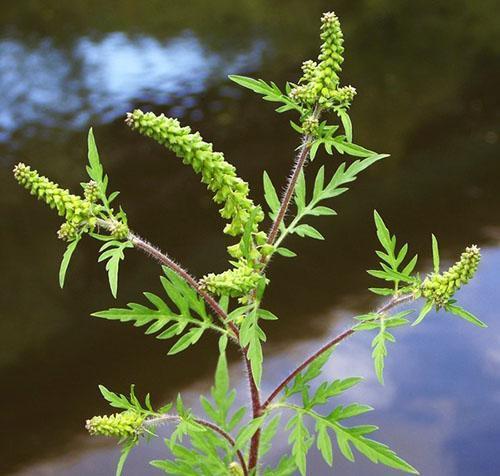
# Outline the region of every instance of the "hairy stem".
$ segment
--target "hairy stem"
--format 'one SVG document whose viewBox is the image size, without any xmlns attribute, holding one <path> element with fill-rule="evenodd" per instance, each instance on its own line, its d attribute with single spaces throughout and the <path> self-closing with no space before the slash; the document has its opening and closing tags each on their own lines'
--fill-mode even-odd
<svg viewBox="0 0 500 476">
<path fill-rule="evenodd" d="M 297 157 L 286 187 L 285 191 L 283 195 L 278 213 L 274 221 L 268 234 L 268 244 L 274 244 L 278 234 L 280 226 L 284 219 L 292 199 L 297 181 L 311 150 L 313 136 L 308 134 L 303 136 L 302 143 L 299 154 Z M 313 113 L 313 117 L 318 118 L 320 114 L 320 108 L 316 107 Z"/>
<path fill-rule="evenodd" d="M 154 246 L 137 235 L 132 233 L 129 234 L 129 239 L 134 246 L 139 249 L 162 265 L 166 266 L 171 269 L 188 283 L 205 301 L 213 311 L 219 320 L 226 326 L 227 325 L 237 339 L 239 335 L 239 331 L 235 324 L 227 321 L 227 314 L 210 294 L 202 288 L 196 279 L 167 255 Z"/>
<path fill-rule="evenodd" d="M 265 410 L 271 403 L 294 378 L 314 361 L 324 353 L 354 333 L 356 326 L 353 326 L 332 339 L 325 344 L 296 368 L 274 389 L 266 400 L 262 405 L 262 410 Z M 407 294 L 393 298 L 380 307 L 374 312 L 377 314 L 382 314 L 403 303 L 408 302 L 414 299 L 413 294 Z"/>
<path fill-rule="evenodd" d="M 247 374 L 250 392 L 252 407 L 252 414 L 254 419 L 262 415 L 262 408 L 260 400 L 260 392 L 257 386 L 256 386 L 250 362 L 244 350 L 244 358 Z M 253 470 L 256 466 L 258 461 L 258 453 L 260 441 L 260 429 L 252 436 L 249 455 L 249 470 Z"/>
<path fill-rule="evenodd" d="M 193 421 L 198 424 L 212 430 L 220 435 L 229 442 L 232 447 L 235 447 L 235 441 L 231 435 L 217 425 L 211 422 L 198 418 L 194 418 Z M 182 420 L 180 416 L 167 414 L 157 417 L 149 418 L 144 421 L 143 425 L 148 426 L 157 426 L 167 422 L 172 421 L 178 422 Z M 248 469 L 243 455 L 240 450 L 236 450 L 236 453 L 244 474 L 244 476 L 248 476 Z"/>
</svg>

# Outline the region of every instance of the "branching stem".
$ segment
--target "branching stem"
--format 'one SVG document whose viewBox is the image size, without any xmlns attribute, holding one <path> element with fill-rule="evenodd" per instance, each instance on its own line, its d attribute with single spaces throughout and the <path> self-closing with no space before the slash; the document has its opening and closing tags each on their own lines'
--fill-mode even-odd
<svg viewBox="0 0 500 476">
<path fill-rule="evenodd" d="M 129 239 L 134 246 L 139 249 L 162 265 L 166 266 L 171 269 L 188 283 L 205 301 L 215 314 L 220 321 L 231 330 L 235 337 L 238 338 L 239 334 L 238 328 L 236 326 L 233 322 L 228 322 L 226 313 L 212 296 L 200 286 L 199 282 L 183 268 L 167 255 L 151 244 L 134 233 L 129 233 Z"/>
<path fill-rule="evenodd" d="M 281 392 L 294 378 L 314 361 L 324 353 L 354 333 L 356 326 L 353 326 L 332 339 L 325 344 L 290 373 L 271 393 L 262 406 L 262 410 L 265 410 Z M 415 299 L 412 294 L 406 294 L 396 297 L 394 297 L 376 310 L 375 314 L 382 314 L 397 306 Z"/>
</svg>

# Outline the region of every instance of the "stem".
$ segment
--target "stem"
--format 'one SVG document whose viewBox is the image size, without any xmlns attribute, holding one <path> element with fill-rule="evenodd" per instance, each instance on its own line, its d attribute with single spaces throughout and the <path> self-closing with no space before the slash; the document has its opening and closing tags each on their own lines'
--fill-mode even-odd
<svg viewBox="0 0 500 476">
<path fill-rule="evenodd" d="M 198 418 L 194 418 L 193 421 L 198 424 L 206 427 L 212 430 L 220 435 L 229 442 L 232 447 L 235 447 L 235 441 L 232 436 L 216 424 L 210 422 L 203 419 Z M 156 426 L 165 422 L 172 421 L 178 422 L 182 420 L 180 416 L 167 414 L 161 416 L 152 418 L 145 420 L 143 424 L 147 426 L 151 425 Z M 240 450 L 236 450 L 236 454 L 238 458 L 244 474 L 244 476 L 248 476 L 248 469 L 244 457 Z"/>
<path fill-rule="evenodd" d="M 296 160 L 287 184 L 287 186 L 282 199 L 278 213 L 272 225 L 268 235 L 268 244 L 274 244 L 281 224 L 283 221 L 291 201 L 299 175 L 309 155 L 312 144 L 313 135 L 306 134 L 303 138 L 300 152 Z M 316 107 L 313 113 L 313 117 L 318 118 L 320 114 L 320 108 Z"/>
<path fill-rule="evenodd" d="M 256 386 L 250 361 L 247 357 L 244 348 L 243 350 L 244 355 L 243 355 L 246 368 L 250 391 L 252 407 L 253 419 L 258 418 L 262 413 L 262 408 L 260 400 L 260 392 L 257 386 Z M 249 471 L 256 467 L 258 459 L 258 453 L 260 441 L 260 429 L 252 436 L 249 455 Z"/>
<path fill-rule="evenodd" d="M 262 410 L 265 410 L 277 396 L 288 384 L 292 380 L 302 371 L 325 352 L 351 335 L 355 332 L 355 325 L 335 337 L 329 341 L 291 372 L 271 393 L 262 406 Z M 411 294 L 407 294 L 398 297 L 394 297 L 375 311 L 376 314 L 382 314 L 395 307 L 406 302 L 413 300 L 414 296 Z"/>
<path fill-rule="evenodd" d="M 129 239 L 133 245 L 154 259 L 159 263 L 171 269 L 182 278 L 201 296 L 214 312 L 218 319 L 231 330 L 236 338 L 240 335 L 237 326 L 232 322 L 227 322 L 227 315 L 212 296 L 202 288 L 198 281 L 167 255 L 154 246 L 137 235 L 130 233 L 129 235 Z"/>
</svg>

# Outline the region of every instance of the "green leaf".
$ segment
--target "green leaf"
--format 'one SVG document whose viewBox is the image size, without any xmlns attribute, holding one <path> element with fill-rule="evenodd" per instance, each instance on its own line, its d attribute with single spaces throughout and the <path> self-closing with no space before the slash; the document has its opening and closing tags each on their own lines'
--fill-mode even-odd
<svg viewBox="0 0 500 476">
<path fill-rule="evenodd" d="M 294 228 L 292 232 L 302 237 L 309 237 L 320 240 L 324 240 L 324 238 L 322 234 L 312 226 L 305 224 L 301 224 Z"/>
<path fill-rule="evenodd" d="M 414 326 L 418 325 L 426 316 L 432 309 L 433 305 L 431 301 L 427 301 L 422 308 L 417 318 L 411 325 Z"/>
<path fill-rule="evenodd" d="M 250 362 L 253 375 L 256 386 L 259 387 L 262 375 L 262 368 L 263 356 L 261 342 L 266 340 L 265 334 L 258 323 L 259 314 L 254 310 L 246 316 L 241 324 L 239 340 L 242 347 L 247 349 L 247 356 Z"/>
<path fill-rule="evenodd" d="M 93 133 L 93 129 L 90 127 L 88 134 L 88 155 L 89 167 L 86 167 L 90 178 L 99 184 L 103 184 L 104 177 L 103 168 L 100 162 L 99 155 Z"/>
<path fill-rule="evenodd" d="M 312 209 L 308 212 L 309 215 L 318 216 L 333 216 L 338 214 L 332 209 L 328 207 L 323 206 L 319 206 Z"/>
<path fill-rule="evenodd" d="M 295 463 L 302 476 L 306 476 L 307 462 L 307 454 L 311 446 L 313 441 L 307 428 L 304 423 L 303 415 L 298 412 L 288 421 L 286 428 L 287 430 L 291 430 L 288 441 L 292 445 L 292 456 L 294 457 Z"/>
<path fill-rule="evenodd" d="M 59 273 L 59 282 L 61 289 L 64 287 L 65 278 L 70 261 L 73 254 L 82 236 L 78 236 L 78 237 L 69 243 L 65 252 L 64 253 L 63 258 L 61 262 Z"/>
<path fill-rule="evenodd" d="M 244 446 L 253 436 L 262 425 L 266 416 L 265 415 L 253 419 L 248 423 L 241 428 L 235 440 L 235 448 L 242 449 Z"/>
<path fill-rule="evenodd" d="M 120 261 L 124 260 L 124 250 L 127 248 L 133 248 L 133 244 L 129 241 L 121 242 L 113 240 L 104 244 L 100 249 L 100 255 L 97 262 L 107 261 L 105 268 L 108 274 L 108 280 L 113 297 L 116 298 L 118 289 L 118 276 Z"/>
<path fill-rule="evenodd" d="M 305 207 L 306 191 L 306 187 L 305 176 L 303 170 L 301 170 L 298 177 L 295 187 L 294 192 L 295 201 L 297 206 L 300 213 Z"/>
<path fill-rule="evenodd" d="M 286 257 L 294 257 L 298 256 L 292 251 L 288 249 L 283 247 L 280 247 L 276 249 L 276 252 L 280 255 Z"/>
<path fill-rule="evenodd" d="M 264 170 L 263 179 L 264 191 L 265 195 L 265 199 L 271 211 L 271 212 L 275 213 L 279 210 L 280 206 L 280 201 L 276 192 L 276 190 L 268 174 Z"/>
<path fill-rule="evenodd" d="M 390 334 L 385 330 L 385 324 L 384 319 L 380 319 L 380 328 L 379 332 L 373 340 L 372 345 L 373 350 L 372 352 L 372 356 L 374 363 L 375 371 L 378 379 L 381 385 L 384 385 L 383 371 L 384 369 L 385 358 L 387 354 L 386 340 Z"/>
<path fill-rule="evenodd" d="M 280 460 L 278 464 L 275 468 L 266 468 L 264 471 L 264 476 L 290 476 L 295 473 L 296 467 L 294 460 L 290 455 L 284 455 Z"/>
<path fill-rule="evenodd" d="M 331 467 L 333 463 L 333 456 L 332 445 L 330 437 L 328 433 L 328 427 L 326 424 L 318 422 L 316 427 L 317 437 L 317 447 L 326 463 Z"/>
<path fill-rule="evenodd" d="M 445 310 L 454 314 L 479 327 L 485 328 L 488 326 L 471 313 L 467 311 L 459 306 L 452 304 L 448 304 L 445 306 Z"/>
<path fill-rule="evenodd" d="M 205 329 L 202 327 L 197 328 L 192 328 L 177 341 L 171 348 L 168 353 L 168 355 L 173 355 L 178 353 L 184 350 L 191 345 L 196 344 L 203 334 Z"/>
<path fill-rule="evenodd" d="M 344 109 L 339 109 L 337 112 L 340 118 L 345 131 L 347 141 L 351 143 L 352 143 L 352 123 L 348 114 Z"/>
<path fill-rule="evenodd" d="M 369 270 L 368 273 L 373 276 L 394 283 L 394 289 L 391 294 L 393 294 L 398 291 L 400 282 L 411 284 L 415 283 L 419 279 L 411 275 L 417 263 L 418 255 L 416 255 L 405 265 L 402 264 L 407 255 L 408 251 L 408 245 L 404 244 L 398 252 L 396 249 L 396 237 L 390 233 L 382 218 L 376 210 L 374 210 L 374 218 L 377 236 L 385 252 L 379 251 L 375 252 L 381 260 L 380 265 L 383 271 L 377 270 Z M 384 288 L 381 293 L 385 295 L 386 292 Z"/>
<path fill-rule="evenodd" d="M 280 113 L 292 110 L 296 110 L 303 114 L 303 108 L 301 107 L 287 95 L 282 93 L 281 91 L 275 83 L 268 84 L 264 80 L 258 79 L 260 80 L 238 75 L 230 75 L 229 79 L 241 86 L 262 95 L 264 100 L 274 102 L 280 102 L 284 104 L 275 110 Z"/>
<path fill-rule="evenodd" d="M 274 417 L 271 420 L 261 431 L 259 457 L 263 458 L 265 455 L 271 448 L 272 441 L 276 435 L 279 428 L 280 419 L 282 418 L 279 414 Z"/>
<path fill-rule="evenodd" d="M 376 155 L 376 153 L 362 147 L 351 142 L 347 141 L 340 137 L 333 138 L 333 145 L 337 150 L 340 154 L 346 153 L 349 155 L 357 157 L 370 157 Z"/>
<path fill-rule="evenodd" d="M 440 263 L 439 250 L 438 243 L 437 239 L 433 233 L 432 236 L 432 247 L 433 261 L 434 271 L 435 273 L 439 273 Z"/>
<path fill-rule="evenodd" d="M 121 476 L 126 461 L 129 455 L 133 448 L 137 445 L 137 441 L 132 438 L 128 438 L 125 443 L 124 442 L 121 450 L 121 454 L 117 466 L 115 476 Z"/>
</svg>

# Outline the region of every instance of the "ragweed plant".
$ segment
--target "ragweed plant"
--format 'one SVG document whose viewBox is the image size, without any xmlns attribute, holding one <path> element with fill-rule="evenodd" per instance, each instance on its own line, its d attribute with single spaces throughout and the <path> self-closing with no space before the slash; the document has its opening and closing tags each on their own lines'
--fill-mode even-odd
<svg viewBox="0 0 500 476">
<path fill-rule="evenodd" d="M 323 240 L 322 234 L 307 222 L 309 217 L 336 215 L 326 202 L 345 192 L 360 173 L 387 157 L 355 144 L 349 110 L 356 93 L 354 87 L 341 85 L 340 76 L 344 50 L 341 26 L 334 13 L 327 13 L 322 17 L 320 54 L 316 60 L 304 61 L 300 79 L 281 88 L 274 83 L 234 75 L 229 79 L 277 104 L 277 113 L 291 112 L 297 115 L 291 126 L 301 137 L 295 162 L 280 198 L 267 172 L 263 176 L 265 210 L 251 199 L 249 187 L 228 161 L 197 133 L 173 118 L 137 110 L 128 114 L 125 122 L 131 129 L 158 142 L 200 175 L 227 223 L 223 231 L 235 240 L 228 248 L 228 269 L 220 274 L 209 273 L 197 280 L 167 254 L 130 230 L 124 210 L 113 205 L 119 192 L 108 193 L 108 178 L 103 169 L 91 129 L 88 136 L 88 182 L 82 185 L 83 195 L 72 194 L 22 163 L 14 168 L 15 179 L 32 194 L 56 210 L 64 220 L 57 236 L 68 243 L 61 263 L 59 280 L 62 288 L 70 260 L 80 240 L 86 235 L 101 241 L 98 262 L 105 262 L 112 295 L 117 296 L 119 267 L 128 248 L 137 248 L 161 265 L 162 295 L 144 292 L 146 302 L 93 313 L 95 317 L 131 323 L 159 339 L 173 341 L 168 353 L 174 355 L 195 345 L 208 330 L 220 335 L 215 380 L 209 396 L 199 397 L 205 416 L 195 415 L 179 398 L 159 408 L 153 406 L 149 394 L 142 401 L 137 397 L 133 385 L 129 395 L 115 393 L 101 385 L 100 391 L 116 413 L 90 418 L 85 425 L 90 434 L 117 438 L 123 450 L 116 472 L 120 475 L 128 453 L 142 441 L 156 437 L 159 425 L 170 424 L 173 430 L 167 439 L 168 457 L 150 462 L 155 468 L 172 475 L 250 475 L 281 476 L 307 472 L 307 454 L 315 444 L 327 464 L 332 465 L 334 456 L 333 442 L 344 457 L 354 462 L 354 449 L 373 462 L 416 475 L 418 471 L 384 444 L 371 437 L 378 427 L 348 423 L 373 409 L 361 403 L 337 404 L 336 398 L 360 382 L 359 377 L 322 381 L 322 369 L 337 345 L 356 332 L 373 332 L 373 357 L 375 372 L 381 384 L 388 345 L 393 341 L 396 328 L 420 323 L 432 309 L 448 312 L 483 328 L 485 324 L 457 304 L 453 295 L 473 278 L 480 260 L 479 248 L 467 247 L 458 262 L 442 273 L 437 239 L 432 235 L 433 270 L 423 279 L 416 272 L 417 256 L 409 257 L 407 243 L 400 247 L 379 214 L 374 212 L 376 232 L 382 249 L 376 252 L 381 261 L 379 269 L 367 271 L 385 284 L 369 290 L 387 300 L 376 310 L 355 317 L 353 326 L 331 339 L 294 369 L 265 396 L 260 393 L 264 369 L 262 344 L 266 341 L 265 328 L 279 319 L 263 306 L 269 281 L 267 271 L 272 258 L 296 256 L 284 243 L 289 235 Z M 249 384 L 249 407 L 235 408 L 236 391 L 230 387 L 226 350 L 228 345 L 239 347 Z M 273 467 L 265 457 L 279 431 L 288 432 L 289 451 Z M 320 167 L 315 177 L 306 177 L 303 165 L 321 155 L 333 157 Z M 265 214 L 270 218 L 271 226 L 265 229 Z M 407 307 L 420 304 L 417 314 Z"/>
</svg>

